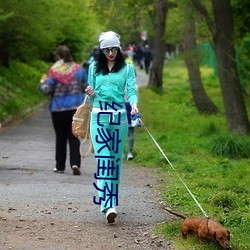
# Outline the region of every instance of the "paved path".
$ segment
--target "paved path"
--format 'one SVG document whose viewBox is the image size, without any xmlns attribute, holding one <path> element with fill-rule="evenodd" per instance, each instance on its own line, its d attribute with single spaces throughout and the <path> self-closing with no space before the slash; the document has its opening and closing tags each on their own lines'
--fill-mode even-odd
<svg viewBox="0 0 250 250">
<path fill-rule="evenodd" d="M 136 82 L 138 86 L 139 87 L 143 87 L 147 86 L 148 82 L 148 77 L 149 79 L 148 75 L 145 74 L 144 71 L 137 68 L 136 71 Z"/>
<path fill-rule="evenodd" d="M 103 215 L 99 211 L 98 206 L 93 203 L 93 196 L 98 195 L 93 185 L 94 180 L 94 173 L 96 173 L 96 162 L 93 154 L 82 160 L 82 164 L 81 168 L 82 172 L 82 176 L 73 176 L 68 162 L 65 174 L 57 174 L 52 171 L 55 165 L 54 156 L 54 134 L 49 113 L 46 108 L 40 110 L 35 114 L 14 127 L 7 129 L 0 134 L 0 177 L 1 201 L 6 201 L 0 206 L 3 208 L 15 207 L 15 204 L 20 203 L 26 204 L 33 197 L 35 202 L 39 204 L 39 209 L 53 203 L 55 198 L 67 207 L 67 200 L 74 200 L 74 206 L 78 207 L 78 213 L 67 214 L 63 216 L 69 216 L 73 219 L 100 220 L 104 220 Z M 152 185 L 150 174 L 146 169 L 142 169 L 143 179 L 131 173 L 132 166 L 125 165 L 123 173 L 123 181 L 121 189 L 121 209 L 121 214 L 119 218 L 132 221 L 137 220 L 143 222 L 157 221 L 162 218 L 160 214 L 152 213 L 145 216 L 145 212 L 154 208 L 152 202 L 147 203 L 147 193 L 152 191 L 148 186 Z M 142 209 L 142 212 L 135 213 L 128 216 L 123 213 L 128 207 L 133 208 L 134 204 L 138 204 L 138 210 Z M 30 216 L 30 208 L 28 211 L 24 205 L 22 213 Z M 62 217 L 61 211 L 58 211 L 51 216 Z M 149 174 L 148 179 L 144 178 Z M 126 201 L 124 205 L 123 199 Z M 88 209 L 88 213 L 84 212 Z M 89 216 L 91 212 L 93 216 Z"/>
<path fill-rule="evenodd" d="M 96 166 L 94 154 L 82 160 L 82 176 L 73 176 L 68 162 L 65 174 L 57 174 L 52 171 L 55 165 L 54 156 L 54 133 L 49 112 L 47 107 L 36 112 L 36 113 L 11 127 L 0 130 L 0 230 L 5 231 L 0 236 L 0 249 L 31 249 L 28 244 L 35 245 L 32 249 L 98 249 L 101 243 L 105 245 L 105 238 L 98 237 L 98 243 L 90 243 L 94 231 L 101 230 L 106 230 L 107 226 L 104 215 L 99 212 L 99 207 L 93 203 L 93 196 L 98 194 L 93 185 Z M 131 239 L 131 235 L 140 232 L 140 249 L 161 249 L 165 244 L 152 244 L 152 236 L 145 236 L 143 232 L 152 232 L 154 223 L 166 220 L 167 214 L 159 209 L 159 201 L 157 192 L 152 188 L 159 179 L 156 170 L 152 170 L 130 166 L 125 163 L 123 169 L 123 173 L 118 210 L 117 226 L 115 230 L 119 235 L 119 229 L 124 233 L 124 238 L 112 239 L 113 249 L 138 249 L 138 240 Z M 41 242 L 40 237 L 30 238 L 25 234 L 24 229 L 13 224 L 18 217 L 21 221 L 29 221 L 28 225 L 32 225 L 39 231 L 46 235 L 44 227 L 33 225 L 34 221 L 42 223 L 49 220 L 51 224 L 58 223 L 84 223 L 84 231 L 89 232 L 88 238 L 83 234 L 78 246 L 72 246 L 71 238 L 67 240 L 65 248 L 59 244 L 57 248 L 53 244 L 54 239 L 47 236 L 50 240 Z M 138 85 L 142 86 L 147 78 L 144 74 L 138 74 Z M 132 230 L 125 230 L 134 226 Z M 48 231 L 52 229 L 48 225 Z M 15 223 L 20 223 L 19 219 Z"/>
</svg>

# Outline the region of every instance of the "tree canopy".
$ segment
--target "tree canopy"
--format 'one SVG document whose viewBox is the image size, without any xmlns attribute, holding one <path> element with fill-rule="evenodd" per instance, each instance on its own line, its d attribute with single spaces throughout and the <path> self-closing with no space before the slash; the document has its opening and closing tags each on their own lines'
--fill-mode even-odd
<svg viewBox="0 0 250 250">
<path fill-rule="evenodd" d="M 75 59 L 82 59 L 84 52 L 89 50 L 93 45 L 96 38 L 95 28 L 95 15 L 89 7 L 89 1 L 82 0 L 76 1 L 67 1 L 59 0 L 55 1 L 41 0 L 34 1 L 30 0 L 23 1 L 11 0 L 2 0 L 0 3 L 0 11 L 1 15 L 0 22 L 0 56 L 1 64 L 8 67 L 9 61 L 13 59 L 17 59 L 22 61 L 27 62 L 33 59 L 37 59 L 48 60 L 56 47 L 60 44 L 67 44 L 70 48 Z"/>
</svg>

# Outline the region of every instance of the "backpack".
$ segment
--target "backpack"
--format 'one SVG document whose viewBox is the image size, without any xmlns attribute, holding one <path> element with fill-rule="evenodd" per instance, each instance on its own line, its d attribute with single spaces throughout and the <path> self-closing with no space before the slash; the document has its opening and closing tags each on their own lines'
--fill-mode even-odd
<svg viewBox="0 0 250 250">
<path fill-rule="evenodd" d="M 92 141 L 90 135 L 90 113 L 92 109 L 92 102 L 87 102 L 87 100 L 88 96 L 86 94 L 84 101 L 77 109 L 72 119 L 72 131 L 73 135 L 79 139 L 81 141 L 79 151 L 80 149 L 80 154 L 82 158 L 85 158 L 90 152 L 91 150 L 93 153 L 93 146 Z M 88 139 L 89 141 L 89 147 L 86 153 L 83 153 L 83 146 Z"/>
</svg>

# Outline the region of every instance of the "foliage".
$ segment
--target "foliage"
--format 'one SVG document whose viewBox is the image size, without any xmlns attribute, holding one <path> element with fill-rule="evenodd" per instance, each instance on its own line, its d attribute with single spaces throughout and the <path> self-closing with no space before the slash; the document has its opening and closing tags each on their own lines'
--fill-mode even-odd
<svg viewBox="0 0 250 250">
<path fill-rule="evenodd" d="M 236 158 L 234 159 L 241 158 L 250 158 L 250 148 L 249 139 L 247 138 L 241 138 L 237 136 L 229 135 L 223 135 L 221 136 L 216 136 L 216 137 L 211 143 L 211 149 L 214 154 L 228 158 Z"/>
<path fill-rule="evenodd" d="M 127 0 L 114 0 L 108 1 L 108 5 L 106 0 L 95 0 L 91 2 L 98 19 L 98 23 L 101 23 L 105 29 L 114 31 L 121 35 L 122 39 L 122 46 L 124 47 L 131 42 L 136 43 L 141 43 L 142 41 L 140 38 L 140 33 L 145 30 L 147 31 L 149 36 L 149 41 L 153 36 L 153 25 L 155 4 L 155 0 L 143 0 L 139 1 Z"/>
<path fill-rule="evenodd" d="M 163 201 L 174 210 L 178 210 L 190 217 L 199 217 L 203 214 L 180 180 L 180 178 L 184 181 L 208 215 L 230 229 L 232 249 L 242 250 L 250 247 L 247 237 L 250 222 L 249 213 L 249 174 L 250 158 L 242 158 L 241 154 L 237 159 L 213 154 L 210 146 L 220 138 L 231 139 L 237 146 L 242 144 L 246 146 L 250 145 L 248 136 L 227 135 L 227 127 L 224 118 L 222 99 L 218 80 L 211 68 L 201 67 L 201 73 L 207 93 L 211 96 L 222 112 L 216 115 L 200 115 L 197 111 L 193 102 L 191 92 L 189 88 L 187 72 L 182 61 L 178 60 L 168 61 L 164 71 L 164 94 L 159 94 L 143 87 L 139 89 L 140 102 L 139 108 L 143 122 L 157 142 L 171 163 L 174 169 L 169 164 L 150 137 L 144 127 L 136 128 L 135 135 L 134 164 L 159 169 L 162 181 L 156 184 L 155 188 L 160 191 Z M 177 218 L 172 222 L 159 224 L 156 228 L 156 233 L 163 233 L 167 239 L 175 239 L 175 249 L 201 249 L 199 241 L 195 238 L 190 236 L 191 242 L 179 239 L 181 220 Z M 204 249 L 218 249 L 212 242 L 204 245 Z"/>
<path fill-rule="evenodd" d="M 249 36 L 250 18 L 250 13 L 247 11 L 246 10 L 250 8 L 250 2 L 247 0 L 232 0 L 232 5 L 234 17 L 235 29 L 236 38 L 243 38 L 247 36 Z"/>
<path fill-rule="evenodd" d="M 232 3 L 234 19 L 235 34 L 235 38 L 238 52 L 237 62 L 238 60 L 238 66 L 240 77 L 241 83 L 246 93 L 249 97 L 250 93 L 250 82 L 249 84 L 250 71 L 249 67 L 250 63 L 250 33 L 249 29 L 250 23 L 250 16 L 249 12 L 245 11 L 250 7 L 250 2 L 247 0 L 233 0 Z"/>
<path fill-rule="evenodd" d="M 180 1 L 179 4 L 177 8 L 172 8 L 168 11 L 166 28 L 165 37 L 166 42 L 172 44 L 178 44 L 181 39 L 182 41 L 183 36 L 184 22 L 184 15 L 181 3 Z"/>
<path fill-rule="evenodd" d="M 34 1 L 30 0 L 23 1 L 9 0 L 2 0 L 0 3 L 0 11 L 3 16 L 0 20 L 0 52 L 2 64 L 6 66 L 13 59 L 18 59 L 24 62 L 29 62 L 38 59 L 49 60 L 55 48 L 60 44 L 66 44 L 71 50 L 75 59 L 82 61 L 85 49 L 87 52 L 92 48 L 94 39 L 96 39 L 96 32 L 93 28 L 95 24 L 95 14 L 91 15 L 92 11 L 87 9 L 87 5 L 89 1 L 82 0 L 78 1 L 67 1 L 59 0 L 55 1 L 41 0 L 36 1 L 36 7 L 34 10 Z"/>
<path fill-rule="evenodd" d="M 0 122 L 2 123 L 11 115 L 17 118 L 19 117 L 23 110 L 33 107 L 40 102 L 45 99 L 43 95 L 39 92 L 38 88 L 38 84 L 41 77 L 44 72 L 47 72 L 49 66 L 43 62 L 39 61 L 33 61 L 32 66 L 22 63 L 12 61 L 9 69 L 3 68 L 5 67 L 0 67 Z"/>
<path fill-rule="evenodd" d="M 250 96 L 250 83 L 249 81 L 250 75 L 250 36 L 249 34 L 248 36 L 242 39 L 238 40 L 237 45 L 237 49 L 238 53 L 237 60 L 239 73 L 242 86 L 244 89 L 246 95 Z"/>
</svg>

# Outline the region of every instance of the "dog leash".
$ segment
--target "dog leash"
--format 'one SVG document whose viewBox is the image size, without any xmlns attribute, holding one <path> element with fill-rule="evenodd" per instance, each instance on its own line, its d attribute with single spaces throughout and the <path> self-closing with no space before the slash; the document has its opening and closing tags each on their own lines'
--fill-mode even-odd
<svg viewBox="0 0 250 250">
<path fill-rule="evenodd" d="M 179 178 L 189 193 L 200 209 L 203 213 L 205 217 L 209 218 L 209 217 L 203 209 L 197 200 L 188 187 L 180 176 L 175 168 L 163 151 L 150 132 L 142 121 L 140 117 L 139 119 L 143 125 L 153 141 L 156 145 L 164 157 L 172 168 L 176 173 Z"/>
</svg>

